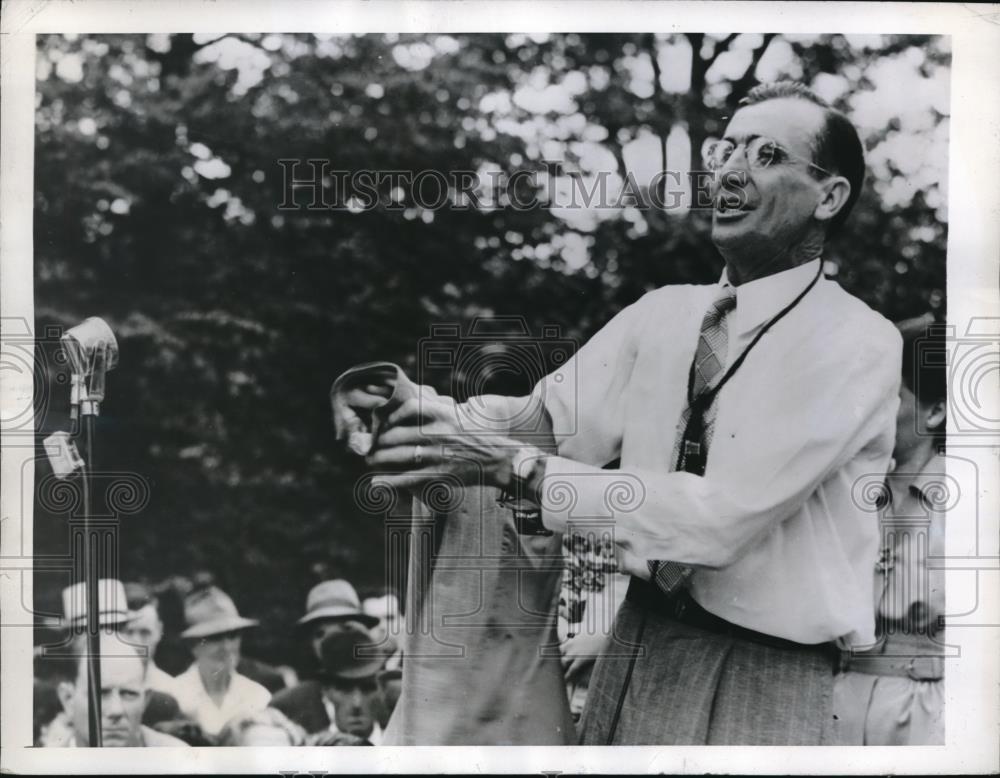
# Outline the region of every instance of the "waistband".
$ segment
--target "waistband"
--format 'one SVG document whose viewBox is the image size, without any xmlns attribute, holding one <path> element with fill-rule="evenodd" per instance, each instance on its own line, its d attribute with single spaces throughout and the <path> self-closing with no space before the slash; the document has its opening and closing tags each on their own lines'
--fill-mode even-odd
<svg viewBox="0 0 1000 778">
<path fill-rule="evenodd" d="M 652 583 L 632 576 L 626 595 L 627 600 L 650 611 L 667 617 L 675 621 L 716 633 L 779 649 L 828 653 L 833 657 L 839 657 L 839 652 L 834 643 L 804 644 L 759 632 L 732 623 L 708 611 L 695 601 L 686 588 L 673 595 L 666 595 Z"/>
<path fill-rule="evenodd" d="M 919 656 L 907 657 L 864 654 L 857 654 L 847 658 L 844 667 L 846 671 L 856 672 L 868 675 L 904 677 L 917 681 L 938 681 L 944 679 L 944 659 L 940 656 Z"/>
<path fill-rule="evenodd" d="M 896 633 L 883 636 L 878 644 L 870 650 L 851 654 L 846 652 L 842 657 L 841 667 L 845 670 L 866 674 L 902 677 L 907 677 L 913 680 L 934 681 L 944 679 L 944 632 L 937 634 L 934 639 L 924 634 L 916 634 Z"/>
</svg>

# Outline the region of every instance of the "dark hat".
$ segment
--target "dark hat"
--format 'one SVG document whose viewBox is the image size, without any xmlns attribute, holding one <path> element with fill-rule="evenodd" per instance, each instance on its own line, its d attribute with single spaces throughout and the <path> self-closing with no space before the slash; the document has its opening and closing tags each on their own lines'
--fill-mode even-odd
<svg viewBox="0 0 1000 778">
<path fill-rule="evenodd" d="M 323 678 L 335 680 L 352 680 L 373 677 L 380 671 L 395 647 L 389 643 L 376 644 L 367 628 L 359 624 L 352 624 L 347 629 L 330 634 L 320 642 L 319 651 Z"/>
<path fill-rule="evenodd" d="M 298 624 L 303 625 L 319 619 L 348 619 L 357 621 L 368 627 L 374 627 L 380 621 L 377 617 L 364 613 L 358 596 L 353 586 L 347 580 L 338 579 L 321 582 L 311 589 L 307 597 L 305 616 L 299 619 Z"/>
<path fill-rule="evenodd" d="M 180 634 L 182 638 L 200 638 L 244 630 L 258 625 L 259 621 L 240 616 L 233 601 L 226 593 L 214 586 L 192 592 L 184 601 L 184 613 L 188 628 Z"/>
</svg>

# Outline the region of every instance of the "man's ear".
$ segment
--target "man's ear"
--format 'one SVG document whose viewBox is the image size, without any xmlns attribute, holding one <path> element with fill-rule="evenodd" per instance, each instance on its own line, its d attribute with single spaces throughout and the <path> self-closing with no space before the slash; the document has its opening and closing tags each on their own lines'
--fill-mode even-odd
<svg viewBox="0 0 1000 778">
<path fill-rule="evenodd" d="M 72 714 L 72 701 L 75 694 L 75 684 L 67 680 L 63 680 L 58 683 L 56 691 L 64 710 L 67 714 Z"/>
<path fill-rule="evenodd" d="M 814 212 L 814 216 L 817 220 L 825 222 L 833 218 L 845 205 L 850 195 L 851 189 L 850 183 L 844 176 L 835 176 L 821 183 L 824 193 Z"/>
<path fill-rule="evenodd" d="M 946 414 L 947 412 L 945 400 L 938 400 L 925 409 L 924 414 L 924 420 L 927 431 L 936 432 L 943 428 L 946 420 Z"/>
</svg>

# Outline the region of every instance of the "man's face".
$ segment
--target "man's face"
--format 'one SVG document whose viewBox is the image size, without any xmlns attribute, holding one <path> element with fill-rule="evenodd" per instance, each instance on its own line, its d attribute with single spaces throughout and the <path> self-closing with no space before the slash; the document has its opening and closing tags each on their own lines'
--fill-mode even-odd
<svg viewBox="0 0 1000 778">
<path fill-rule="evenodd" d="M 132 643 L 147 647 L 148 655 L 151 659 L 163 635 L 163 626 L 154 605 L 148 604 L 139 610 L 123 629 L 123 633 Z"/>
<path fill-rule="evenodd" d="M 241 636 L 237 631 L 236 633 L 226 633 L 201 639 L 192 648 L 192 652 L 199 667 L 203 672 L 212 673 L 234 673 L 240 658 Z"/>
<path fill-rule="evenodd" d="M 361 625 L 352 619 L 338 618 L 336 619 L 318 619 L 308 625 L 310 643 L 313 655 L 321 660 L 320 645 L 325 638 L 332 634 L 361 629 Z"/>
<path fill-rule="evenodd" d="M 327 682 L 324 687 L 324 695 L 334 704 L 336 715 L 336 726 L 340 731 L 366 738 L 371 734 L 374 728 L 375 709 L 378 703 L 378 690 L 375 676 L 365 678 L 348 680 L 342 679 Z"/>
<path fill-rule="evenodd" d="M 102 656 L 100 666 L 102 695 L 101 700 L 103 746 L 110 747 L 142 746 L 140 726 L 147 699 L 144 680 L 145 665 L 137 654 L 125 656 Z M 89 727 L 87 693 L 88 685 L 85 661 L 81 661 L 76 682 L 60 688 L 60 695 L 64 708 L 72 723 L 78 745 L 83 746 L 89 744 Z"/>
<path fill-rule="evenodd" d="M 719 194 L 728 192 L 736 196 L 739 207 L 722 210 L 717 199 L 713 215 L 712 239 L 720 249 L 753 253 L 777 253 L 801 239 L 822 196 L 818 184 L 804 160 L 812 160 L 814 143 L 825 121 L 822 107 L 800 99 L 780 98 L 738 109 L 727 127 L 724 138 L 735 144 L 745 144 L 755 137 L 767 137 L 801 160 L 781 155 L 769 167 L 750 169 L 743 145 L 739 146 L 717 176 L 716 185 L 723 184 Z"/>
</svg>

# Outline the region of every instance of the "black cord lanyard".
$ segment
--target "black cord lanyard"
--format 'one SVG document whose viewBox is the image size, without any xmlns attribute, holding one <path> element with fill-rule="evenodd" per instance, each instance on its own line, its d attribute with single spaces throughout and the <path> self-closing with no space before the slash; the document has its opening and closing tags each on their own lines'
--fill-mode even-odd
<svg viewBox="0 0 1000 778">
<path fill-rule="evenodd" d="M 704 432 L 704 417 L 715 398 L 723 387 L 741 366 L 752 349 L 771 328 L 801 302 L 808 292 L 815 286 L 822 274 L 823 265 L 820 260 L 819 270 L 810 283 L 787 305 L 767 322 L 735 360 L 715 385 L 694 396 L 695 361 L 693 358 L 689 370 L 687 389 L 687 399 L 691 412 L 684 433 L 675 469 L 700 475 L 704 474 L 707 456 L 703 440 Z"/>
</svg>

